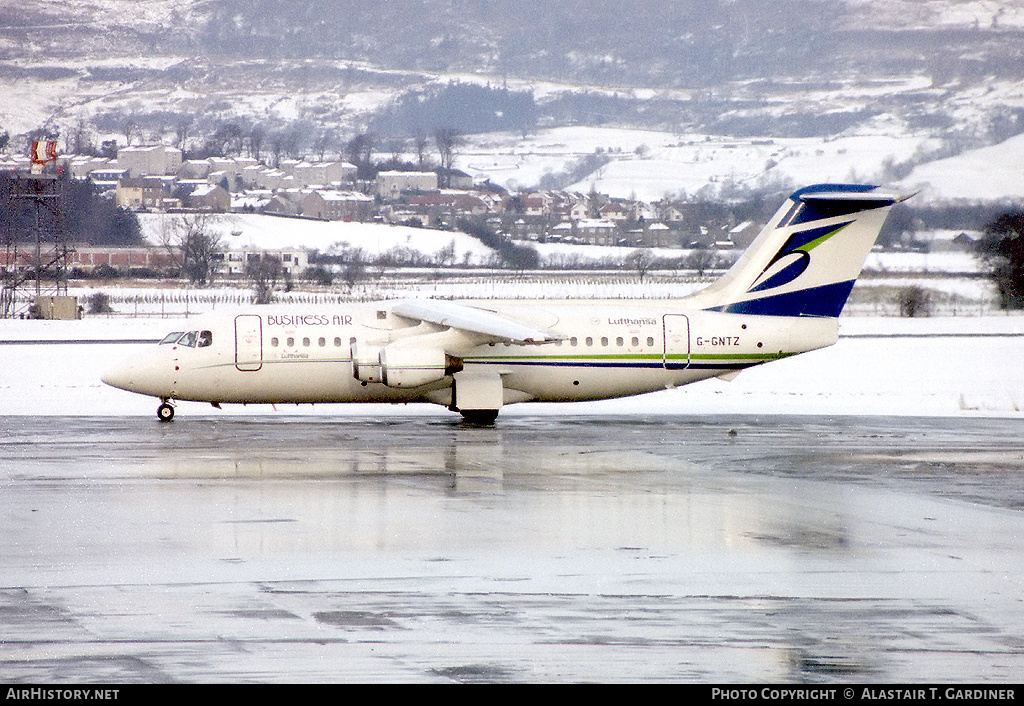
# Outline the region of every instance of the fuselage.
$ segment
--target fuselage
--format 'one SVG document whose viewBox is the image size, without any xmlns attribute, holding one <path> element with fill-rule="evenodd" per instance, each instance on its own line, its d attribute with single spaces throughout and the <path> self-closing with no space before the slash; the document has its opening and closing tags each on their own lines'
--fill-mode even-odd
<svg viewBox="0 0 1024 706">
<path fill-rule="evenodd" d="M 530 401 L 580 401 L 636 395 L 735 372 L 751 366 L 835 343 L 837 330 L 836 319 L 746 315 L 686 309 L 675 301 L 569 302 L 478 301 L 464 303 L 559 333 L 561 340 L 540 344 L 489 342 L 471 348 L 459 359 L 459 372 L 497 374 L 502 384 L 502 404 Z M 254 307 L 243 311 L 197 317 L 145 354 L 108 372 L 103 379 L 114 386 L 168 400 L 187 400 L 217 403 L 299 403 L 427 401 L 450 406 L 453 373 L 414 387 L 390 385 L 371 375 L 359 379 L 353 371 L 353 351 L 368 347 L 375 350 L 401 340 L 443 334 L 444 327 L 407 320 L 390 312 L 388 302 L 331 306 Z"/>
</svg>

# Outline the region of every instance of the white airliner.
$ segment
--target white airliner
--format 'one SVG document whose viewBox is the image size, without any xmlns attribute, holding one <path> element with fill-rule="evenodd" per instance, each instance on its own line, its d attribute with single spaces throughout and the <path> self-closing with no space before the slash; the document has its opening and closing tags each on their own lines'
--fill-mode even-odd
<svg viewBox="0 0 1024 706">
<path fill-rule="evenodd" d="M 724 277 L 690 296 L 665 301 L 451 301 L 417 299 L 325 306 L 254 307 L 236 313 L 203 315 L 185 330 L 172 332 L 145 354 L 107 371 L 101 379 L 114 387 L 159 398 L 158 417 L 165 421 L 173 418 L 175 400 L 230 403 L 432 402 L 462 414 L 470 423 L 492 423 L 503 406 L 526 401 L 580 401 L 632 396 L 714 377 L 730 379 L 745 368 L 834 344 L 838 336 L 838 318 L 891 207 L 906 197 L 871 185 L 821 184 L 795 191 Z"/>
</svg>

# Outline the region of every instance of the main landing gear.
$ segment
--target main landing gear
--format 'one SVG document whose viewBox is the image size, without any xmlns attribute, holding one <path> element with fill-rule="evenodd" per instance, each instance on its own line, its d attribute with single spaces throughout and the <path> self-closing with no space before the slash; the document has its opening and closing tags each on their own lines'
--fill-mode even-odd
<svg viewBox="0 0 1024 706">
<path fill-rule="evenodd" d="M 466 423 L 475 426 L 488 426 L 493 425 L 498 415 L 499 410 L 464 410 L 460 411 Z"/>
<path fill-rule="evenodd" d="M 157 409 L 157 416 L 160 421 L 165 422 L 169 422 L 173 419 L 175 411 L 173 406 L 165 399 Z"/>
</svg>

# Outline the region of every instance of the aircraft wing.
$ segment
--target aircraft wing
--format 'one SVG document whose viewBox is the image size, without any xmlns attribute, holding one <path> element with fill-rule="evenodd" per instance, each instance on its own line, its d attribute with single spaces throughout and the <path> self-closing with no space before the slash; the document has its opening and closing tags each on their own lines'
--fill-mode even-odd
<svg viewBox="0 0 1024 706">
<path fill-rule="evenodd" d="M 431 299 L 412 299 L 399 301 L 391 307 L 391 312 L 403 318 L 425 322 L 457 329 L 498 341 L 539 344 L 562 340 L 564 337 L 551 331 L 531 326 L 494 312 L 479 308 L 450 301 Z"/>
</svg>

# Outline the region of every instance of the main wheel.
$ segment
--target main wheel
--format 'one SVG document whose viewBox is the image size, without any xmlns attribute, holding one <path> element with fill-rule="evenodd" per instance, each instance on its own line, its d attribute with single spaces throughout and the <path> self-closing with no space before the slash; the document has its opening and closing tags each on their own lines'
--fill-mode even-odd
<svg viewBox="0 0 1024 706">
<path fill-rule="evenodd" d="M 164 422 L 168 422 L 172 420 L 174 416 L 174 407 L 164 401 L 157 409 L 157 416 L 160 421 Z"/>
<path fill-rule="evenodd" d="M 467 423 L 480 426 L 492 425 L 495 421 L 499 412 L 498 410 L 462 410 L 460 412 Z"/>
</svg>

